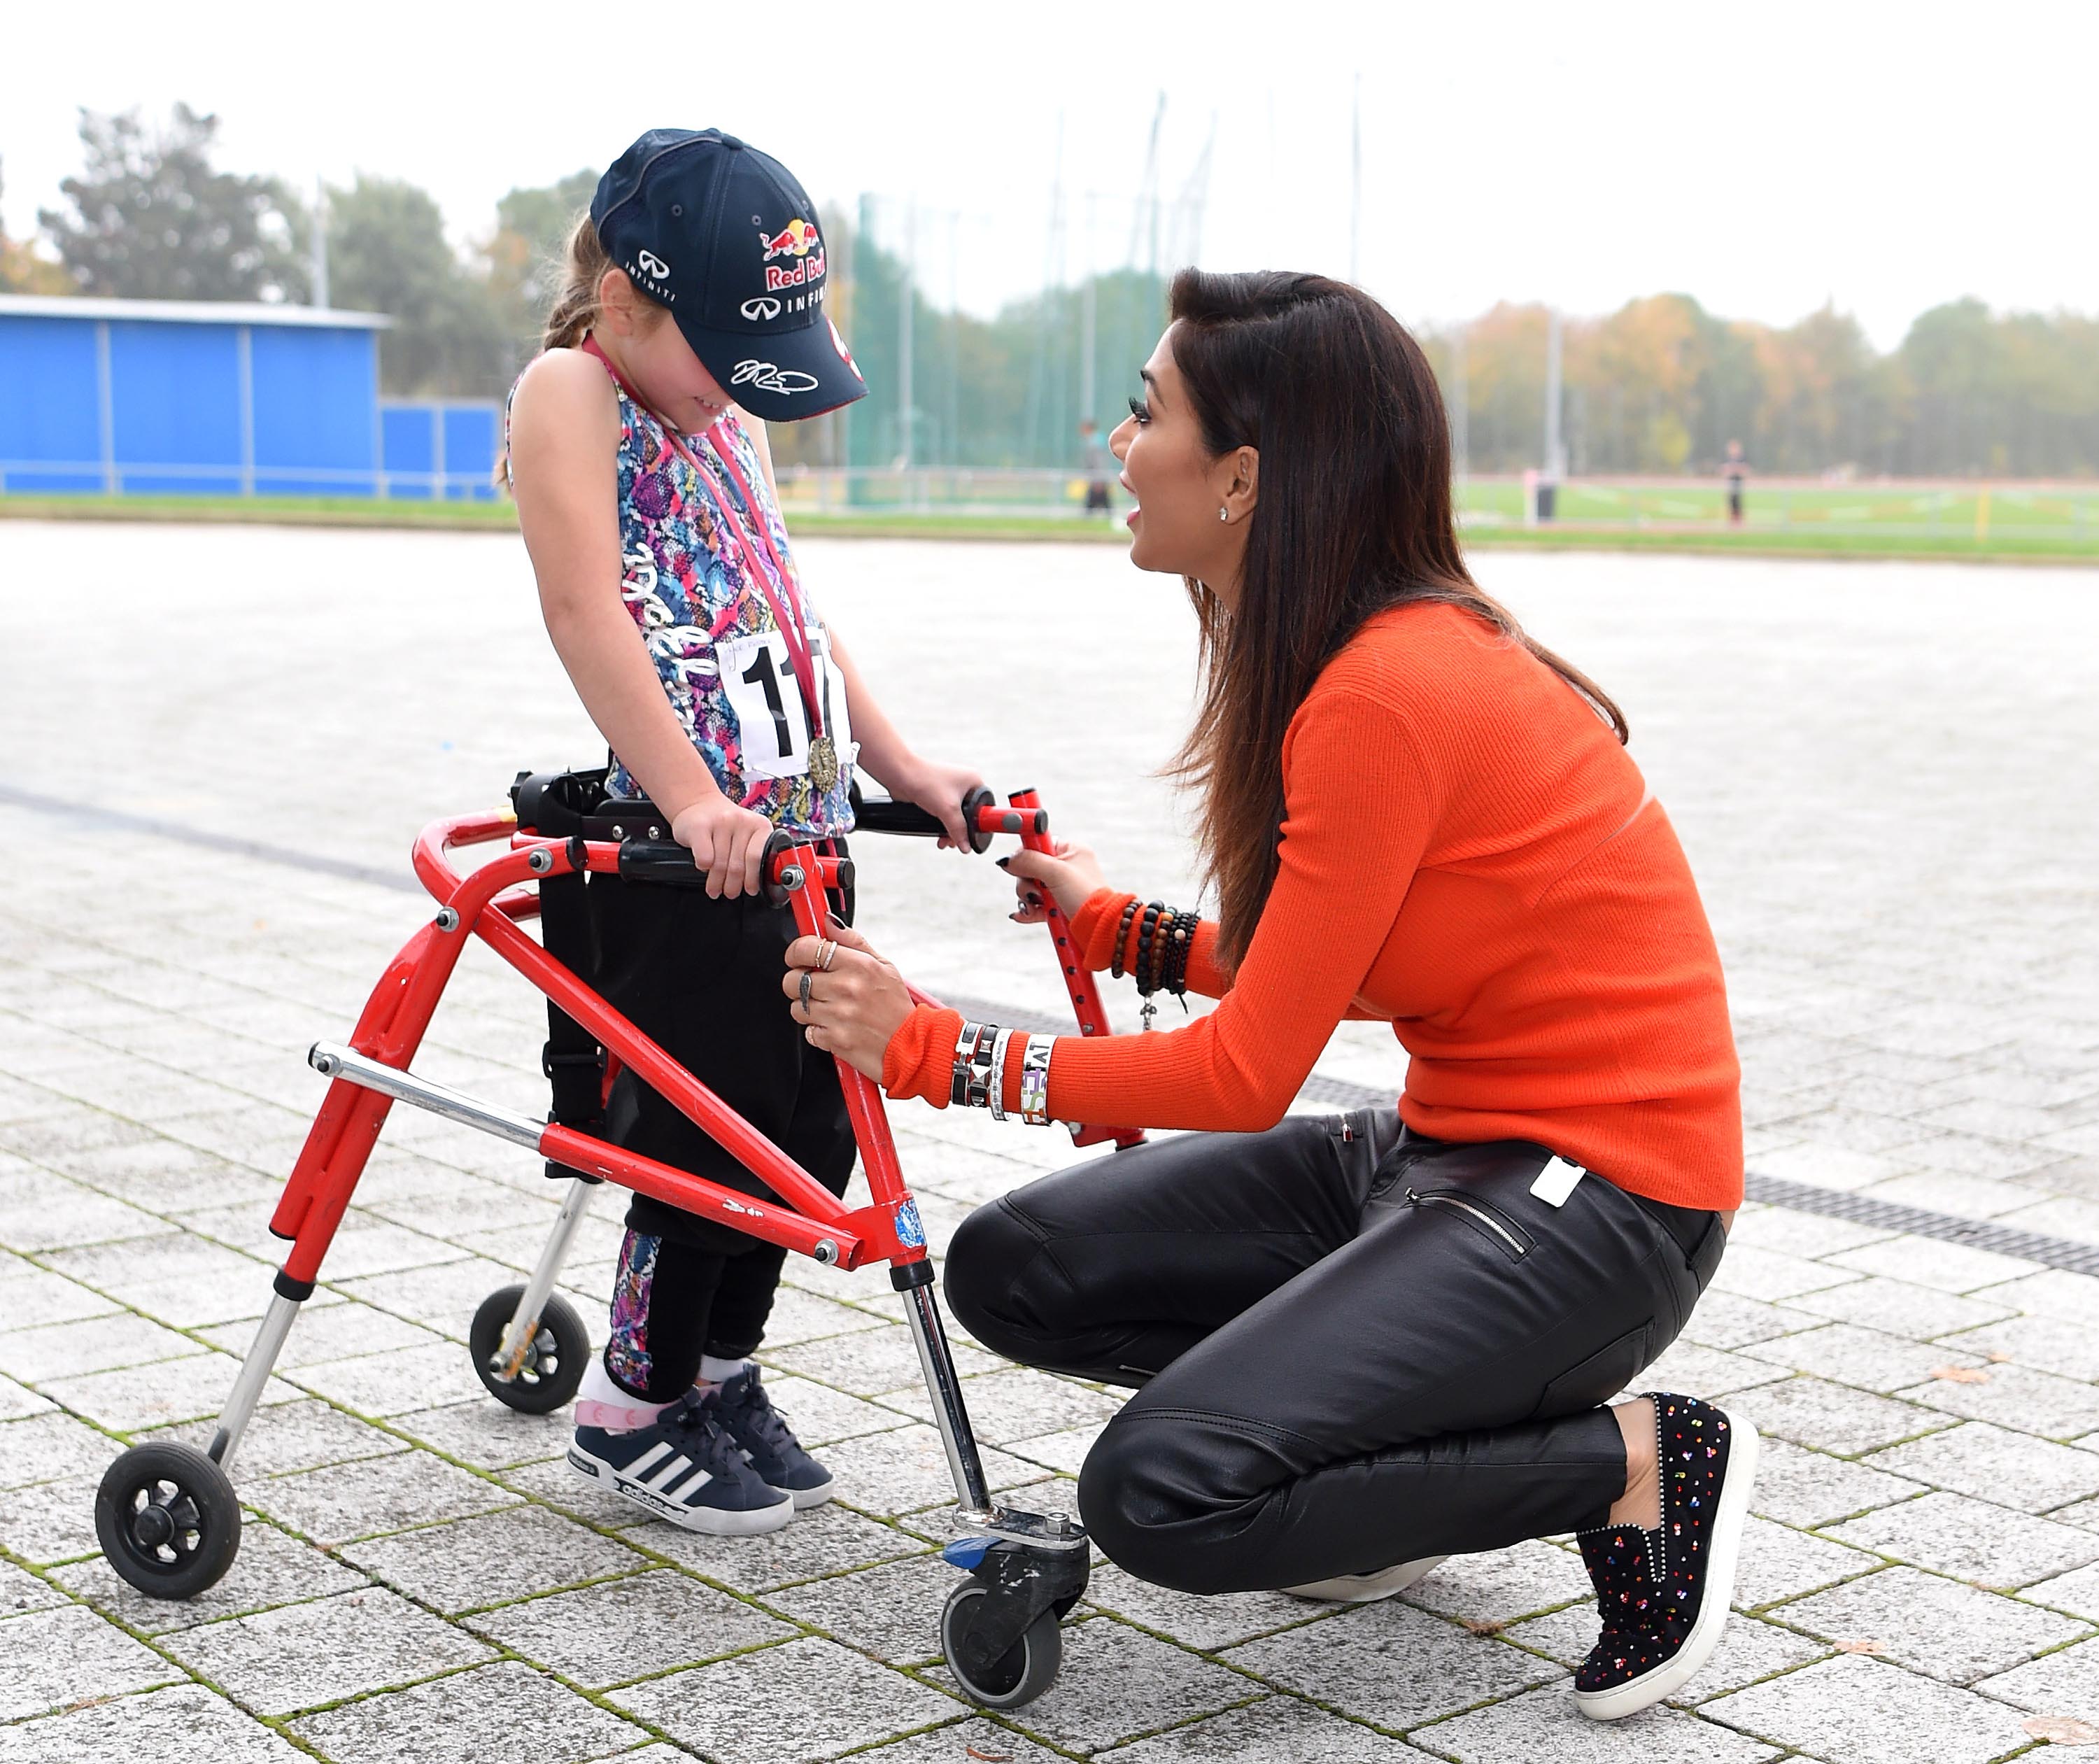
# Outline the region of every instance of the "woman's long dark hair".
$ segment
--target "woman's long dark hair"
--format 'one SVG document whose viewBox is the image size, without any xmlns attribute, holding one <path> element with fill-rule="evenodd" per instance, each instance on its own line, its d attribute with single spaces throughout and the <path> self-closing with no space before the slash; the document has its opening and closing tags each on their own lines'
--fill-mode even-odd
<svg viewBox="0 0 2099 1764">
<path fill-rule="evenodd" d="M 1428 600 L 1459 605 L 1529 651 L 1581 693 L 1624 741 L 1628 725 L 1616 705 L 1586 675 L 1525 635 L 1514 617 L 1471 579 L 1455 536 L 1448 422 L 1434 375 L 1415 341 L 1378 302 L 1353 286 L 1314 275 L 1274 272 L 1219 274 L 1185 269 L 1169 291 L 1174 358 L 1212 456 L 1249 446 L 1260 453 L 1259 501 L 1249 528 L 1235 609 L 1193 578 L 1186 583 L 1200 626 L 1202 697 L 1194 728 L 1167 772 L 1202 794 L 1196 835 L 1205 870 L 1220 899 L 1219 961 L 1229 970 L 1243 957 L 1278 869 L 1278 846 L 1285 808 L 1280 755 L 1287 725 L 1322 669 L 1374 614 L 1396 605 Z"/>
</svg>

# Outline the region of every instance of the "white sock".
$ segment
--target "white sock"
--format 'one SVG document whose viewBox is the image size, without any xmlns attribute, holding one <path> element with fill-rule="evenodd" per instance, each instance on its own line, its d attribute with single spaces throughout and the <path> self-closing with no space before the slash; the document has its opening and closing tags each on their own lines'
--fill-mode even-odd
<svg viewBox="0 0 2099 1764">
<path fill-rule="evenodd" d="M 703 1353 L 697 1380 L 703 1385 L 718 1385 L 737 1375 L 751 1364 L 746 1357 L 721 1358 Z"/>
<path fill-rule="evenodd" d="M 614 1381 L 600 1357 L 592 1357 L 578 1391 L 574 1414 L 575 1426 L 598 1428 L 614 1433 L 636 1431 L 652 1424 L 670 1403 L 649 1403 L 621 1388 Z"/>
</svg>

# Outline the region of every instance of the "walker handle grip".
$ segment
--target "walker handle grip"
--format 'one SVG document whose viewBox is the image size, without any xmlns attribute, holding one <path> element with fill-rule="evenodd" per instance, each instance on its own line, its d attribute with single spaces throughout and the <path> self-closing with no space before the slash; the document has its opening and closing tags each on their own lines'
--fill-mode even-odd
<svg viewBox="0 0 2099 1764">
<path fill-rule="evenodd" d="M 980 853 L 988 849 L 995 834 L 1014 834 L 1048 830 L 1046 811 L 999 807 L 992 791 L 980 787 L 966 796 L 961 805 L 972 852 Z M 938 817 L 916 805 L 884 798 L 856 802 L 856 828 L 859 831 L 917 837 L 941 838 L 946 830 Z"/>
</svg>

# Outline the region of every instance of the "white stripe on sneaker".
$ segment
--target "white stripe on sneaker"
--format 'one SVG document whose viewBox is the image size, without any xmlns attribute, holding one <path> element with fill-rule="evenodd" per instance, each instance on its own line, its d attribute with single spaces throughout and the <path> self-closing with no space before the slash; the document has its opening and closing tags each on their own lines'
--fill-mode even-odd
<svg viewBox="0 0 2099 1764">
<path fill-rule="evenodd" d="M 644 1486 L 659 1492 L 666 1491 L 668 1485 L 676 1480 L 694 1467 L 689 1458 L 682 1454 L 678 1454 L 653 1474 L 645 1478 L 636 1478 Z"/>
<path fill-rule="evenodd" d="M 689 1496 L 696 1493 L 713 1480 L 711 1473 L 703 1468 L 696 1469 L 693 1476 L 674 1488 L 666 1487 L 661 1490 L 667 1498 L 682 1502 Z"/>
<path fill-rule="evenodd" d="M 665 1458 L 673 1453 L 674 1449 L 667 1441 L 659 1441 L 627 1467 L 623 1473 L 631 1477 L 639 1478 L 653 1467 L 662 1463 Z"/>
</svg>

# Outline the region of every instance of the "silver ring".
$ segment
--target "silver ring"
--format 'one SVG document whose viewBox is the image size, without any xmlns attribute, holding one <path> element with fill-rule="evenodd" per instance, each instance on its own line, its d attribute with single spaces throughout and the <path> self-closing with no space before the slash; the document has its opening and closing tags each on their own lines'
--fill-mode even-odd
<svg viewBox="0 0 2099 1764">
<path fill-rule="evenodd" d="M 799 981 L 799 1001 L 805 1013 L 811 1009 L 811 992 L 813 976 L 812 970 L 805 969 L 801 971 Z"/>
<path fill-rule="evenodd" d="M 832 963 L 839 947 L 836 942 L 820 939 L 818 944 L 819 954 L 816 966 L 824 971 L 829 971 Z"/>
</svg>

